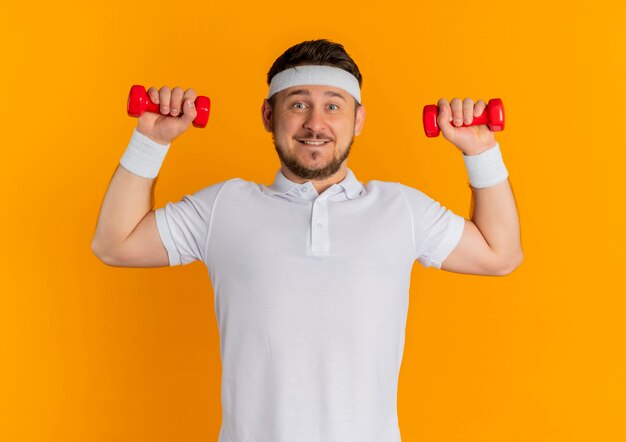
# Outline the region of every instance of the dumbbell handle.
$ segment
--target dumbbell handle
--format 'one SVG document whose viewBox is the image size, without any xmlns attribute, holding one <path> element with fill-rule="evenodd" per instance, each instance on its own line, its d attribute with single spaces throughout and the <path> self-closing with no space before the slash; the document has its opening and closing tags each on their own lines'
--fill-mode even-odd
<svg viewBox="0 0 626 442">
<path fill-rule="evenodd" d="M 501 98 L 492 98 L 488 103 L 486 108 L 481 115 L 474 117 L 471 123 L 460 126 L 453 126 L 459 128 L 486 124 L 492 132 L 504 130 L 504 108 Z M 437 123 L 437 119 L 439 111 L 438 106 L 433 104 L 424 106 L 423 113 L 423 124 L 425 133 L 427 137 L 436 137 L 441 133 Z"/>
<path fill-rule="evenodd" d="M 130 90 L 127 105 L 127 112 L 130 117 L 138 117 L 144 112 L 151 112 L 160 114 L 159 105 L 152 102 L 148 96 L 145 87 L 141 85 L 133 85 Z M 192 123 L 195 127 L 204 128 L 208 121 L 210 110 L 210 99 L 205 96 L 197 96 L 194 103 L 197 113 L 196 117 Z"/>
</svg>

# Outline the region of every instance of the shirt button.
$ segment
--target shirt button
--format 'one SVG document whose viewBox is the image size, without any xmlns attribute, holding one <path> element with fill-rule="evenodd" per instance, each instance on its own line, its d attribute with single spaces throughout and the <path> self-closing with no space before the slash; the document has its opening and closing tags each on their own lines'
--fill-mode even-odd
<svg viewBox="0 0 626 442">
<path fill-rule="evenodd" d="M 301 189 L 302 192 L 307 192 L 308 188 L 304 186 L 302 186 Z"/>
<path fill-rule="evenodd" d="M 318 228 L 322 228 L 323 227 L 323 223 L 319 222 L 316 224 Z"/>
</svg>

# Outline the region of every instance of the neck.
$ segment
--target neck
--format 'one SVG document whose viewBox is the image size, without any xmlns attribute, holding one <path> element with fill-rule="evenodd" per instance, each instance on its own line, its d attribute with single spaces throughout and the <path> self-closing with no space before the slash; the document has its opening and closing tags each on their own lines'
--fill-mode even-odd
<svg viewBox="0 0 626 442">
<path fill-rule="evenodd" d="M 320 194 L 333 185 L 338 183 L 342 181 L 346 177 L 347 173 L 347 166 L 344 162 L 336 173 L 330 176 L 323 179 L 316 179 L 308 180 L 294 174 L 287 168 L 283 165 L 281 166 L 281 170 L 284 176 L 290 180 L 297 183 L 301 184 L 306 182 L 311 181 L 318 194 Z"/>
</svg>

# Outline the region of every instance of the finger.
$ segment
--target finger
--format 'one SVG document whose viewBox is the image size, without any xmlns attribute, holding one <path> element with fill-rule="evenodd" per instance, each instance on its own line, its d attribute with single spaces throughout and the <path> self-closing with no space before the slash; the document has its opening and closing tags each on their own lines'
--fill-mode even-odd
<svg viewBox="0 0 626 442">
<path fill-rule="evenodd" d="M 197 97 L 196 93 L 192 88 L 188 88 L 185 92 L 183 96 L 183 106 L 185 106 L 187 101 L 187 100 L 191 100 L 191 101 L 193 105 Z"/>
<path fill-rule="evenodd" d="M 458 97 L 454 97 L 450 103 L 452 115 L 453 123 L 456 126 L 461 126 L 463 122 L 463 115 L 462 102 Z"/>
<path fill-rule="evenodd" d="M 462 109 L 463 107 L 463 112 L 462 112 L 464 120 L 464 124 L 469 124 L 472 122 L 473 118 L 474 102 L 471 98 L 468 97 L 463 100 Z"/>
<path fill-rule="evenodd" d="M 170 104 L 171 91 L 170 90 L 167 86 L 163 86 L 159 91 L 160 111 L 163 114 L 168 114 L 170 110 L 169 108 Z"/>
<path fill-rule="evenodd" d="M 449 105 L 448 101 L 444 98 L 440 98 L 437 103 L 440 113 L 443 112 L 445 112 L 448 108 L 449 110 Z"/>
<path fill-rule="evenodd" d="M 480 99 L 476 104 L 474 108 L 474 117 L 478 117 L 479 116 L 483 113 L 487 106 L 484 100 Z"/>
<path fill-rule="evenodd" d="M 183 106 L 184 106 L 183 115 L 181 118 L 181 122 L 187 127 L 195 118 L 197 114 L 197 111 L 194 104 L 196 96 L 194 89 L 189 89 L 184 93 Z"/>
<path fill-rule="evenodd" d="M 190 88 L 185 91 L 185 95 L 183 95 L 183 106 L 185 106 L 184 111 L 182 112 L 187 112 L 187 102 L 191 100 L 191 105 L 194 106 L 194 111 L 195 109 L 195 102 L 197 97 L 196 93 L 197 92 Z"/>
<path fill-rule="evenodd" d="M 197 111 L 195 107 L 193 99 L 184 99 L 184 107 L 183 114 L 181 118 L 181 122 L 184 126 L 188 126 L 195 118 L 197 114 Z"/>
<path fill-rule="evenodd" d="M 437 123 L 439 127 L 445 126 L 449 125 L 451 119 L 451 115 L 450 108 L 448 101 L 444 98 L 440 98 L 437 103 L 439 111 L 437 118 Z"/>
<path fill-rule="evenodd" d="M 190 88 L 185 91 L 185 93 L 183 96 L 183 101 L 182 108 L 184 113 L 189 113 L 192 109 L 194 112 L 194 117 L 195 119 L 196 107 L 195 102 L 197 97 L 196 93 L 197 92 Z"/>
<path fill-rule="evenodd" d="M 158 92 L 156 88 L 155 87 L 151 87 L 147 90 L 147 94 L 149 98 L 153 103 L 158 104 L 159 102 Z"/>
<path fill-rule="evenodd" d="M 184 92 L 181 87 L 176 87 L 171 91 L 170 106 L 171 109 L 169 113 L 173 116 L 177 116 L 181 110 L 183 93 Z"/>
</svg>

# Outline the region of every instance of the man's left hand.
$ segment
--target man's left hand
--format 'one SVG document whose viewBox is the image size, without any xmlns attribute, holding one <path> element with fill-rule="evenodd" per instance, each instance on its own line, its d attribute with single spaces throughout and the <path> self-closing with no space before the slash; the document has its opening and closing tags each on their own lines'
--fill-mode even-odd
<svg viewBox="0 0 626 442">
<path fill-rule="evenodd" d="M 480 125 L 465 127 L 459 127 L 465 124 L 470 124 L 474 118 L 482 114 L 486 107 L 486 103 L 482 99 L 475 103 L 471 98 L 466 98 L 462 101 L 455 96 L 450 103 L 444 98 L 440 98 L 437 104 L 439 111 L 437 118 L 437 123 L 442 132 L 444 138 L 448 140 L 458 148 L 466 155 L 477 155 L 486 150 L 496 145 L 494 133 L 489 129 L 487 125 Z"/>
</svg>

